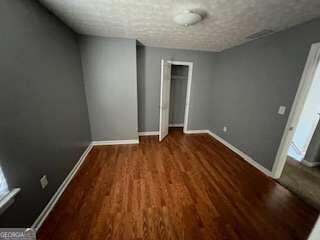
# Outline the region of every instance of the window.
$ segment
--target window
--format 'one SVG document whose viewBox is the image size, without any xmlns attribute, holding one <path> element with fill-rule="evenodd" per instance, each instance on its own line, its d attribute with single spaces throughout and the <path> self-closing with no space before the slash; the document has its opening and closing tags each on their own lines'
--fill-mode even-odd
<svg viewBox="0 0 320 240">
<path fill-rule="evenodd" d="M 0 166 L 0 199 L 1 199 L 9 193 L 9 191 L 7 183 L 5 177 L 1 168 Z"/>
</svg>

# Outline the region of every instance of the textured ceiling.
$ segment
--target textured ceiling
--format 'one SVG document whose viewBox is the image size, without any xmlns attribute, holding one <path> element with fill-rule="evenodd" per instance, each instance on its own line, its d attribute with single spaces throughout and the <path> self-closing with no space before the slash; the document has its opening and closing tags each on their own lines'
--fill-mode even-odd
<svg viewBox="0 0 320 240">
<path fill-rule="evenodd" d="M 39 0 L 76 31 L 83 34 L 136 39 L 146 46 L 152 46 L 216 51 L 220 51 L 242 43 L 246 42 L 246 36 L 264 29 L 271 29 L 278 31 L 311 19 L 320 16 L 320 0 L 199 0 L 195 1 L 177 0 Z M 185 27 L 176 25 L 173 21 L 174 16 L 187 9 L 198 9 L 206 13 L 205 20 L 193 26 Z"/>
</svg>

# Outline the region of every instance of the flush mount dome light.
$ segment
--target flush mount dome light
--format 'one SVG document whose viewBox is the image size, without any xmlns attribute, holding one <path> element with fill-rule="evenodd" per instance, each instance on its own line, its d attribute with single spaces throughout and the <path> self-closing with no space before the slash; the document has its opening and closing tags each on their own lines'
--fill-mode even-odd
<svg viewBox="0 0 320 240">
<path fill-rule="evenodd" d="M 186 11 L 178 15 L 174 18 L 174 20 L 177 24 L 185 26 L 189 26 L 197 23 L 201 21 L 202 19 L 201 15 L 192 12 L 188 10 L 186 10 Z"/>
</svg>

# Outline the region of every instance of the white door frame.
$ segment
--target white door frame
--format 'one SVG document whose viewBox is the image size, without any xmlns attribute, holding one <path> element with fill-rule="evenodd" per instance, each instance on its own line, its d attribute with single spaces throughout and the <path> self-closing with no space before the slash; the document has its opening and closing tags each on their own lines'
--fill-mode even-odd
<svg viewBox="0 0 320 240">
<path fill-rule="evenodd" d="M 320 62 L 320 43 L 312 44 L 305 66 L 299 85 L 288 119 L 277 153 L 276 157 L 275 162 L 272 169 L 272 176 L 276 179 L 280 177 L 285 164 L 287 158 L 287 154 L 294 134 L 294 130 L 297 126 L 301 114 L 312 83 L 314 79 L 314 77 L 317 67 Z"/>
<path fill-rule="evenodd" d="M 181 61 L 168 61 L 168 63 L 170 63 L 173 65 L 181 65 L 188 66 L 188 77 L 187 88 L 185 106 L 184 121 L 183 128 L 183 132 L 186 133 L 187 133 L 188 129 L 189 113 L 190 106 L 191 90 L 192 79 L 193 67 L 193 62 Z"/>
</svg>

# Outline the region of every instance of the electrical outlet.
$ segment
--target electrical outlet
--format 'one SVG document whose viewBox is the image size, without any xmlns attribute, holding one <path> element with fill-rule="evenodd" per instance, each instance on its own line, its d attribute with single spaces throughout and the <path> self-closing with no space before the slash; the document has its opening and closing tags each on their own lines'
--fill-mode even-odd
<svg viewBox="0 0 320 240">
<path fill-rule="evenodd" d="M 225 125 L 223 128 L 224 133 L 225 132 L 227 132 L 227 127 Z"/>
<path fill-rule="evenodd" d="M 41 186 L 43 189 L 47 187 L 48 183 L 47 177 L 48 176 L 44 175 L 40 178 L 40 182 Z"/>
</svg>

